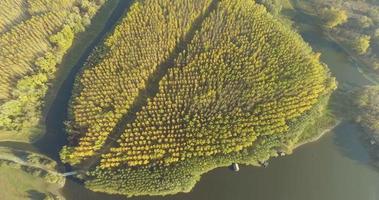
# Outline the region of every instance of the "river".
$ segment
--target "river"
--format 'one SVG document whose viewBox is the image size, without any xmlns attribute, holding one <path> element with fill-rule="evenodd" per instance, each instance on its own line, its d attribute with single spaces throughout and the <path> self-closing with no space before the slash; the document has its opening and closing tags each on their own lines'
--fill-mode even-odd
<svg viewBox="0 0 379 200">
<path fill-rule="evenodd" d="M 269 200 L 379 200 L 379 172 L 370 165 L 371 161 L 367 150 L 359 140 L 362 130 L 355 124 L 348 121 L 343 122 L 316 142 L 299 147 L 292 155 L 272 159 L 269 166 L 265 168 L 242 166 L 240 172 L 236 173 L 224 168 L 220 168 L 203 175 L 202 179 L 190 193 L 164 197 L 145 197 L 127 198 L 115 195 L 109 195 L 92 192 L 86 189 L 79 183 L 69 179 L 62 191 L 63 195 L 69 200 L 115 200 L 119 199 L 140 200 Z M 69 99 L 74 79 L 89 54 L 91 49 L 99 43 L 106 33 L 116 22 L 128 5 L 125 1 L 121 1 L 104 28 L 71 71 L 58 93 L 58 95 L 47 116 L 48 132 L 44 138 L 35 144 L 34 150 L 39 151 L 57 160 L 58 151 L 66 142 L 62 122 L 65 118 L 67 112 L 65 108 Z M 329 66 L 332 73 L 341 85 L 360 86 L 372 84 L 358 71 L 357 66 L 337 44 L 327 39 L 320 30 L 315 19 L 302 13 L 297 13 L 295 17 L 301 34 L 306 41 L 310 44 L 315 51 L 322 53 L 321 59 Z M 28 145 L 22 145 L 15 143 L 1 143 L 1 145 L 25 148 L 33 148 Z"/>
</svg>

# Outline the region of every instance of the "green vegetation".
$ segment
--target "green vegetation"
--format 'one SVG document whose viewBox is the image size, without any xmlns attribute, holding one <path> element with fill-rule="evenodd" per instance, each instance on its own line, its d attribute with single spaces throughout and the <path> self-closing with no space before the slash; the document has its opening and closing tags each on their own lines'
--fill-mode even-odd
<svg viewBox="0 0 379 200">
<path fill-rule="evenodd" d="M 64 186 L 65 180 L 66 179 L 56 172 L 56 163 L 52 160 L 44 156 L 29 152 L 18 150 L 13 150 L 6 148 L 0 148 L 0 186 L 3 192 L 1 198 L 4 199 L 45 199 L 48 197 L 54 197 L 51 199 L 62 199 L 59 195 L 58 189 Z"/>
<path fill-rule="evenodd" d="M 6 159 L 13 160 L 16 158 L 21 163 L 28 163 L 28 165 L 33 166 L 37 168 L 43 168 L 51 171 L 55 171 L 57 166 L 55 161 L 45 156 L 25 151 L 19 150 L 13 150 L 8 148 L 2 147 L 0 147 L 0 159 Z"/>
<path fill-rule="evenodd" d="M 353 49 L 359 54 L 362 55 L 366 53 L 367 53 L 368 50 L 370 46 L 370 42 L 371 38 L 370 36 L 365 35 L 363 36 L 362 36 L 358 38 L 354 41 L 352 45 L 353 45 Z"/>
<path fill-rule="evenodd" d="M 325 107 L 325 103 L 328 99 L 324 99 L 305 115 L 296 120 L 296 125 L 291 126 L 286 134 L 281 134 L 261 137 L 256 140 L 252 147 L 244 149 L 238 152 L 234 152 L 227 154 L 219 154 L 212 156 L 193 157 L 190 159 L 186 159 L 180 162 L 176 162 L 168 166 L 150 166 L 137 168 L 135 167 L 120 167 L 113 169 L 103 169 L 99 167 L 88 174 L 93 178 L 86 182 L 86 186 L 92 190 L 102 192 L 117 194 L 125 194 L 130 196 L 139 195 L 163 195 L 174 194 L 180 192 L 189 192 L 200 179 L 201 175 L 218 167 L 226 167 L 235 162 L 241 164 L 259 166 L 271 157 L 277 156 L 279 151 L 284 152 L 291 153 L 294 147 L 305 143 L 311 141 L 311 138 L 316 137 L 323 131 L 331 127 L 332 118 L 327 119 L 317 114 L 326 114 L 319 112 L 324 110 L 319 108 Z M 320 119 L 325 119 L 324 122 L 318 123 Z M 308 137 L 302 137 L 302 135 L 311 135 Z"/>
<path fill-rule="evenodd" d="M 370 73 L 372 77 L 377 78 L 379 77 L 379 44 L 378 40 L 379 30 L 379 5 L 377 1 L 369 0 L 346 0 L 342 1 L 330 0 L 292 0 L 294 7 L 309 14 L 316 16 L 319 18 L 320 23 L 329 37 L 340 44 L 347 53 L 360 63 L 363 63 L 361 67 L 366 71 Z"/>
<path fill-rule="evenodd" d="M 333 112 L 328 108 L 329 104 L 329 99 L 328 97 L 322 98 L 318 104 L 314 106 L 314 107 L 308 114 L 307 121 L 303 122 L 301 126 L 300 126 L 294 131 L 296 136 L 292 139 L 290 141 L 285 150 L 289 153 L 291 153 L 293 149 L 304 144 L 318 140 L 321 136 L 330 130 L 338 124 L 337 120 Z"/>
<path fill-rule="evenodd" d="M 277 16 L 283 11 L 288 10 L 292 10 L 293 8 L 292 4 L 290 0 L 256 0 L 256 3 L 264 5 L 266 7 L 267 11 L 271 13 L 272 15 Z"/>
<path fill-rule="evenodd" d="M 377 167 L 379 167 L 379 86 L 367 86 L 364 88 L 358 89 L 353 92 L 353 105 L 357 107 L 357 111 L 354 116 L 356 121 L 360 124 L 365 131 L 366 134 L 364 138 L 366 139 L 369 146 L 370 153 L 373 159 L 373 164 Z"/>
<path fill-rule="evenodd" d="M 48 187 L 50 187 L 42 178 L 38 178 L 28 173 L 10 166 L 4 166 L 4 164 L 1 164 L 0 169 L 0 186 L 2 190 L 7 192 L 2 192 L 2 199 L 26 200 L 31 199 L 42 199 L 47 195 L 44 193 L 49 193 Z"/>
<path fill-rule="evenodd" d="M 77 33 L 83 31 L 85 26 L 89 24 L 89 20 L 92 18 L 104 1 L 94 1 L 70 0 L 57 1 L 47 0 L 6 0 L 0 2 L 0 71 L 3 75 L 0 84 L 0 140 L 9 140 L 30 141 L 42 133 L 41 128 L 40 121 L 42 117 L 42 108 L 44 104 L 44 99 L 48 89 L 48 85 L 55 76 L 56 67 L 61 61 L 63 56 L 71 46 L 74 38 Z"/>
<path fill-rule="evenodd" d="M 346 11 L 332 7 L 330 8 L 324 8 L 322 11 L 322 18 L 325 24 L 324 25 L 328 28 L 333 28 L 337 26 L 347 22 L 348 21 L 348 17 Z"/>
<path fill-rule="evenodd" d="M 209 6 L 210 0 L 194 4 L 194 0 L 189 2 L 173 3 L 166 1 L 162 2 L 162 9 L 158 3 L 144 2 L 135 3 L 124 19 L 120 23 L 112 35 L 106 39 L 104 46 L 96 50 L 86 68 L 83 72 L 80 79 L 77 83 L 71 105 L 71 120 L 68 124 L 68 129 L 75 151 L 69 147 L 64 150 L 70 155 L 62 157 L 69 159 L 71 163 L 76 163 L 81 159 L 92 155 L 101 148 L 117 122 L 127 113 L 139 94 L 139 90 L 145 89 L 149 77 L 153 74 L 162 62 L 167 59 L 170 53 L 174 51 L 175 45 L 189 29 L 194 20 Z"/>
<path fill-rule="evenodd" d="M 354 103 L 354 105 L 358 107 L 359 111 L 359 112 L 356 119 L 368 133 L 372 134 L 377 141 L 379 142 L 379 86 L 367 86 L 367 87 L 357 90 L 354 94 L 355 98 Z"/>
<path fill-rule="evenodd" d="M 329 96 L 336 86 L 327 69 L 319 60 L 319 54 L 315 54 L 303 41 L 301 37 L 282 24 L 261 6 L 250 0 L 219 1 L 215 0 L 159 1 L 136 1 L 111 35 L 105 40 L 104 45 L 96 49 L 77 80 L 70 106 L 69 120 L 67 126 L 70 142 L 61 152 L 62 160 L 73 165 L 92 169 L 86 182 L 87 187 L 95 191 L 130 195 L 163 195 L 189 191 L 204 173 L 217 167 L 229 165 L 233 162 L 256 165 L 275 155 L 278 150 L 289 148 L 300 140 L 302 134 L 324 115 Z M 96 163 L 96 170 L 90 163 Z"/>
</svg>

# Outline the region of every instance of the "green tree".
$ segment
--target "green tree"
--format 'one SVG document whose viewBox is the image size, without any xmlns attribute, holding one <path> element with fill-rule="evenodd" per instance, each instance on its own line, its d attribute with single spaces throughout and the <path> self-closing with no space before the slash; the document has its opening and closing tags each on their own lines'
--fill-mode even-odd
<svg viewBox="0 0 379 200">
<path fill-rule="evenodd" d="M 60 157 L 63 163 L 70 163 L 68 162 L 75 164 L 79 163 L 81 161 L 79 160 L 75 157 L 73 155 L 74 148 L 70 147 L 64 146 L 60 152 Z"/>
<path fill-rule="evenodd" d="M 49 52 L 43 57 L 38 58 L 35 63 L 36 66 L 42 71 L 46 73 L 50 76 L 55 72 L 57 63 L 56 57 L 51 53 Z"/>
<path fill-rule="evenodd" d="M 282 3 L 281 0 L 257 0 L 257 2 L 265 6 L 269 12 L 273 14 L 273 15 L 277 15 L 281 12 L 283 5 L 282 7 Z"/>
<path fill-rule="evenodd" d="M 346 23 L 348 20 L 348 16 L 346 11 L 344 10 L 333 7 L 329 8 L 325 8 L 321 13 L 321 16 L 324 22 L 324 26 L 328 28 L 333 28 L 339 25 Z"/>
<path fill-rule="evenodd" d="M 353 48 L 358 54 L 362 55 L 366 53 L 367 53 L 368 50 L 370 46 L 370 43 L 371 37 L 367 35 L 364 35 L 357 38 L 357 39 L 353 41 Z"/>
<path fill-rule="evenodd" d="M 60 57 L 63 55 L 72 44 L 74 39 L 74 33 L 70 27 L 69 26 L 65 26 L 62 30 L 55 35 L 54 35 L 50 37 L 50 41 L 56 45 L 59 54 L 63 54 Z"/>
</svg>

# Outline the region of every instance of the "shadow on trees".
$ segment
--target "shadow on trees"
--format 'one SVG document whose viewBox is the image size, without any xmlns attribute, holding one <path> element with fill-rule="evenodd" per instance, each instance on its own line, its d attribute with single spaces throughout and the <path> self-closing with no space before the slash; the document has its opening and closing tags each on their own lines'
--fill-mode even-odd
<svg viewBox="0 0 379 200">
<path fill-rule="evenodd" d="M 86 160 L 79 165 L 79 168 L 85 171 L 89 170 L 91 167 L 99 161 L 101 154 L 106 152 L 113 146 L 115 141 L 121 136 L 127 125 L 132 123 L 136 120 L 138 112 L 142 110 L 143 107 L 147 105 L 149 99 L 154 98 L 158 94 L 159 90 L 159 83 L 167 73 L 169 69 L 173 67 L 177 67 L 175 61 L 183 51 L 187 49 L 188 46 L 193 39 L 196 33 L 196 31 L 200 29 L 203 22 L 217 7 L 219 0 L 213 0 L 212 2 L 205 12 L 197 18 L 195 20 L 188 32 L 184 36 L 176 45 L 173 50 L 169 55 L 168 58 L 158 65 L 156 70 L 149 78 L 144 89 L 140 90 L 138 96 L 134 100 L 133 104 L 128 111 L 119 121 L 108 137 L 101 149 L 98 152 L 98 154 Z"/>
</svg>

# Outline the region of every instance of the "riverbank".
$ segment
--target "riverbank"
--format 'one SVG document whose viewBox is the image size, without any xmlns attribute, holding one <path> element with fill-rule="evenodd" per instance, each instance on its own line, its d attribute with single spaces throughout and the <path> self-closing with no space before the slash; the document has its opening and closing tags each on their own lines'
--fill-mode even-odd
<svg viewBox="0 0 379 200">
<path fill-rule="evenodd" d="M 362 128 L 362 133 L 359 138 L 359 142 L 365 145 L 367 150 L 370 152 L 372 160 L 371 164 L 377 167 L 379 162 L 379 157 L 378 159 L 379 152 L 377 144 L 371 145 L 373 138 L 372 133 L 363 127 L 362 126 L 357 119 L 360 114 L 358 110 L 357 105 L 353 105 L 351 101 L 353 101 L 354 97 L 351 93 L 354 91 L 360 91 L 364 90 L 363 86 L 370 85 L 378 85 L 379 81 L 378 77 L 367 65 L 371 65 L 360 56 L 353 52 L 351 48 L 342 42 L 338 37 L 334 35 L 329 31 L 322 28 L 321 24 L 318 20 L 318 16 L 311 12 L 307 12 L 308 9 L 303 9 L 295 4 L 296 12 L 301 13 L 305 15 L 311 16 L 314 20 L 314 27 L 316 27 L 325 39 L 332 44 L 336 44 L 339 50 L 345 54 L 351 66 L 355 69 L 354 73 L 360 74 L 368 82 L 365 84 L 352 84 L 347 81 L 341 81 L 341 84 L 351 86 L 347 88 L 345 87 L 339 92 L 343 95 L 335 99 L 334 99 L 332 103 L 334 107 L 336 107 L 337 115 L 343 120 L 352 122 L 359 124 Z M 373 113 L 375 109 L 369 109 L 364 112 L 364 114 Z"/>
<path fill-rule="evenodd" d="M 86 27 L 85 31 L 78 33 L 75 38 L 72 45 L 64 56 L 61 63 L 57 67 L 57 71 L 54 79 L 48 84 L 49 88 L 44 98 L 44 104 L 42 110 L 41 119 L 39 125 L 27 132 L 17 133 L 13 131 L 5 131 L 1 132 L 0 137 L 0 142 L 8 141 L 9 142 L 13 142 L 34 143 L 42 138 L 46 132 L 46 127 L 45 123 L 47 115 L 49 111 L 53 101 L 55 100 L 56 96 L 64 81 L 81 56 L 87 49 L 90 44 L 94 41 L 96 37 L 103 29 L 113 10 L 115 9 L 119 2 L 119 0 L 112 0 L 106 2 L 92 19 L 91 24 Z"/>
<path fill-rule="evenodd" d="M 219 168 L 206 174 L 195 188 L 188 194 L 179 194 L 172 197 L 174 199 L 190 200 L 199 199 L 216 199 L 220 200 L 257 198 L 258 199 L 312 200 L 325 199 L 342 199 L 346 200 L 369 199 L 375 197 L 378 184 L 378 175 L 374 172 L 361 160 L 365 158 L 365 149 L 362 148 L 354 136 L 359 130 L 355 125 L 343 121 L 336 129 L 333 129 L 334 134 L 326 134 L 318 142 L 307 145 L 303 145 L 300 150 L 289 156 L 273 159 L 267 168 L 246 167 L 242 167 L 239 173 L 233 173 L 226 168 Z M 325 48 L 321 52 L 325 55 L 333 55 L 330 57 L 324 57 L 323 61 L 336 71 L 343 72 L 347 64 L 338 59 L 341 53 L 342 61 L 347 61 L 347 57 L 341 52 L 336 52 L 338 49 L 333 48 L 334 44 L 326 44 L 318 41 L 323 36 L 313 33 L 316 38 L 312 46 L 316 46 L 320 44 Z M 94 193 L 90 191 L 82 189 L 77 189 L 78 185 L 75 187 L 67 188 L 66 192 L 68 199 L 82 198 L 105 200 L 123 199 L 119 196 L 109 195 Z M 130 200 L 161 200 L 166 199 L 162 197 L 137 197 Z M 361 74 L 354 71 L 355 78 L 360 82 Z M 341 85 L 346 84 L 345 79 L 339 79 Z M 351 80 L 353 84 L 355 80 Z"/>
<path fill-rule="evenodd" d="M 374 161 L 373 164 L 374 166 L 379 167 L 379 123 L 378 125 L 379 119 L 379 85 L 374 86 L 369 86 L 362 88 L 357 89 L 356 91 L 352 92 L 352 103 L 356 108 L 354 119 L 361 127 L 365 133 L 362 139 L 367 146 L 372 157 Z"/>
<path fill-rule="evenodd" d="M 373 84 L 378 85 L 379 83 L 379 76 L 375 75 L 373 71 L 368 67 L 366 67 L 372 64 L 367 62 L 358 55 L 351 50 L 348 46 L 342 43 L 338 37 L 334 36 L 328 31 L 324 31 L 327 38 L 339 45 L 352 60 L 355 65 L 362 75 Z"/>
<path fill-rule="evenodd" d="M 84 32 L 79 33 L 70 49 L 67 54 L 63 57 L 62 61 L 59 65 L 56 77 L 52 83 L 47 94 L 45 99 L 45 103 L 43 115 L 43 121 L 46 120 L 47 115 L 56 97 L 58 92 L 66 78 L 69 74 L 72 69 L 80 59 L 82 54 L 87 51 L 90 45 L 96 38 L 104 28 L 105 25 L 112 13 L 119 3 L 120 0 L 111 0 L 106 2 L 91 21 L 91 23 Z"/>
<path fill-rule="evenodd" d="M 321 132 L 317 131 L 315 131 L 319 133 L 315 134 L 311 134 L 312 136 L 297 143 L 293 146 L 293 150 L 295 150 L 300 147 L 309 143 L 315 142 L 322 138 L 324 135 L 331 131 L 339 125 L 340 125 L 342 121 L 340 120 L 336 120 L 338 121 L 331 120 L 334 122 L 328 126 L 324 127 L 325 129 L 324 128 Z M 318 127 L 317 124 L 315 127 Z M 319 128 L 315 128 L 317 129 Z"/>
<path fill-rule="evenodd" d="M 243 168 L 239 174 L 232 173 L 225 169 L 219 169 L 206 175 L 199 184 L 190 194 L 175 196 L 174 199 L 226 199 L 247 199 L 253 197 L 259 199 L 267 199 L 273 196 L 277 197 L 272 190 L 279 194 L 281 193 L 292 197 L 294 192 L 288 189 L 289 185 L 294 185 L 297 187 L 296 191 L 301 189 L 303 190 L 296 193 L 299 194 L 308 193 L 295 200 L 306 199 L 313 200 L 316 196 L 329 194 L 332 187 L 334 186 L 323 182 L 332 182 L 336 180 L 325 178 L 329 181 L 318 181 L 317 177 L 307 178 L 311 174 L 316 174 L 320 177 L 329 173 L 317 174 L 317 170 L 312 167 L 305 173 L 303 167 L 310 163 L 314 163 L 314 160 L 303 158 L 297 154 L 283 158 L 279 158 L 281 161 L 274 160 L 267 169 L 260 169 L 251 167 L 247 168 Z M 114 196 L 95 193 L 85 189 L 82 185 L 70 184 L 76 187 L 70 188 L 69 182 L 65 194 L 68 199 L 121 199 L 123 198 L 119 196 Z M 321 154 L 324 149 L 325 145 L 321 146 L 310 144 L 305 151 L 301 150 L 300 154 L 305 154 L 307 158 L 314 156 L 316 154 Z M 318 186 L 320 188 L 329 187 L 322 194 L 314 195 L 311 191 Z M 293 179 L 301 180 L 302 184 L 295 184 L 298 182 Z M 306 181 L 311 180 L 317 184 L 311 184 Z M 317 157 L 317 159 L 323 159 L 328 156 Z M 330 162 L 320 163 L 325 164 L 329 166 Z M 144 199 L 152 199 L 154 198 L 139 198 L 139 200 Z M 331 135 L 324 135 L 330 139 Z M 345 163 L 338 165 L 344 167 Z M 319 167 L 319 161 L 316 161 Z M 164 198 L 155 198 L 159 200 Z M 278 169 L 276 171 L 270 169 Z M 278 198 L 270 198 L 273 199 L 280 199 Z M 292 172 L 290 168 L 294 169 Z M 305 189 L 309 186 L 308 190 Z M 340 173 L 342 170 L 338 170 Z"/>
<path fill-rule="evenodd" d="M 51 155 L 45 151 L 41 151 L 40 144 L 47 145 L 59 145 L 59 143 L 54 144 L 52 141 L 46 143 L 46 138 L 49 134 L 49 131 L 45 125 L 49 117 L 49 114 L 58 115 L 54 111 L 51 114 L 50 112 L 54 104 L 52 103 L 62 98 L 57 95 L 62 88 L 68 76 L 72 75 L 71 72 L 80 60 L 83 60 L 82 56 L 85 52 L 92 51 L 91 44 L 98 40 L 99 36 L 103 37 L 104 31 L 108 21 L 114 11 L 121 1 L 117 0 L 112 0 L 105 3 L 92 20 L 92 23 L 88 26 L 84 32 L 79 33 L 75 39 L 73 44 L 66 54 L 57 68 L 56 79 L 52 82 L 45 98 L 45 104 L 43 112 L 43 118 L 38 128 L 30 139 L 30 134 L 24 134 L 13 135 L 9 134 L 9 137 L 2 137 L 5 135 L 1 135 L 0 140 L 2 142 L 14 142 L 26 147 L 29 148 L 21 143 L 27 144 L 32 143 L 42 152 L 50 156 L 51 158 Z M 17 168 L 28 169 L 31 171 L 39 171 L 42 173 L 50 174 L 50 179 L 56 175 L 60 175 L 53 169 L 47 169 L 42 166 L 36 166 L 31 163 L 25 163 L 22 158 L 17 158 L 4 152 L 0 152 L 1 154 L 0 159 L 7 163 L 11 163 L 12 167 L 16 166 L 16 169 L 7 166 L 0 169 L 5 172 L 12 171 L 15 175 L 14 179 L 21 180 L 25 180 L 25 185 L 20 185 L 20 187 L 12 185 L 12 177 L 8 177 L 6 174 L 10 175 L 13 173 L 6 173 L 1 177 L 4 183 L 2 188 L 13 188 L 9 191 L 15 191 L 15 193 L 9 192 L 9 199 L 15 199 L 11 197 L 18 197 L 17 193 L 21 194 L 21 190 L 27 191 L 45 188 L 42 192 L 48 194 L 52 194 L 55 196 L 60 196 L 60 190 L 65 184 L 61 180 L 58 185 L 46 183 L 44 178 L 27 173 Z M 53 137 L 60 139 L 65 136 L 63 131 L 58 131 Z M 21 151 L 12 148 L 10 151 L 17 152 Z M 43 194 L 36 193 L 39 198 Z M 52 157 L 58 161 L 58 157 Z M 6 185 L 4 184 L 8 181 L 10 184 Z M 63 124 L 63 120 L 59 123 Z M 57 151 L 61 147 L 57 147 Z M 11 145 L 5 145 L 10 147 Z"/>
<path fill-rule="evenodd" d="M 329 96 L 323 97 L 315 107 L 315 108 L 311 110 L 305 118 L 303 126 L 298 127 L 298 128 L 293 130 L 294 136 L 283 150 L 287 154 L 291 154 L 298 148 L 303 145 L 317 141 L 327 133 L 335 128 L 340 122 L 334 114 L 333 108 L 330 103 L 335 99 L 330 97 L 336 94 L 332 94 Z"/>
<path fill-rule="evenodd" d="M 42 137 L 43 137 L 43 129 L 45 128 L 41 128 L 40 125 L 35 131 L 35 133 L 34 134 L 26 133 L 17 133 L 10 131 L 2 131 L 0 134 L 0 142 L 12 142 L 29 143 L 33 143 L 37 141 Z"/>
<path fill-rule="evenodd" d="M 69 75 L 71 71 L 79 61 L 81 57 L 88 49 L 91 43 L 95 41 L 97 37 L 104 28 L 113 11 L 118 5 L 120 0 L 112 0 L 106 2 L 91 21 L 91 23 L 86 29 L 86 31 L 79 33 L 70 49 L 67 54 L 63 58 L 62 63 L 60 63 L 58 69 L 56 77 L 53 82 L 46 96 L 45 100 L 45 104 L 43 112 L 43 120 L 41 120 L 41 126 L 43 126 L 43 133 L 37 138 L 30 142 L 34 143 L 43 137 L 47 130 L 45 126 L 46 119 L 55 99 L 57 98 L 57 95 L 64 82 Z"/>
<path fill-rule="evenodd" d="M 328 39 L 332 42 L 336 43 L 349 57 L 355 64 L 357 68 L 363 76 L 372 83 L 375 84 L 379 84 L 379 74 L 372 69 L 372 67 L 374 64 L 369 62 L 365 60 L 363 56 L 358 55 L 351 47 L 344 43 L 342 38 L 335 34 L 333 34 L 331 30 L 326 30 L 322 25 L 322 23 L 320 17 L 315 12 L 314 8 L 310 8 L 309 5 L 303 4 L 305 3 L 300 3 L 299 0 L 291 0 L 291 3 L 293 7 L 292 11 L 304 13 L 306 15 L 312 16 L 315 20 L 315 24 L 319 30 L 322 30 L 322 32 L 326 37 Z"/>
</svg>

